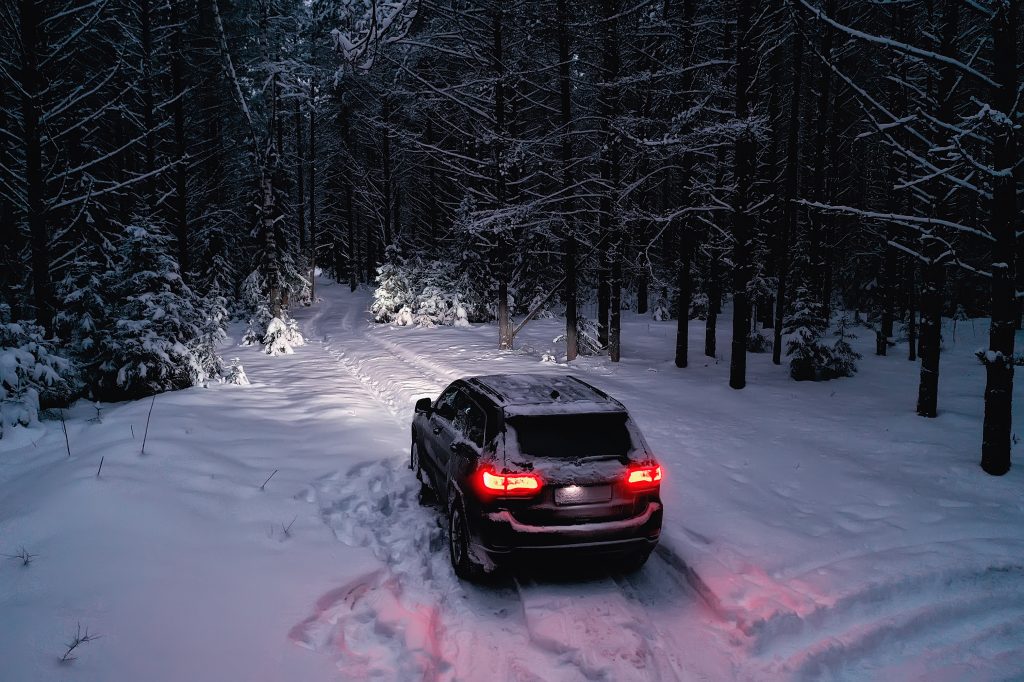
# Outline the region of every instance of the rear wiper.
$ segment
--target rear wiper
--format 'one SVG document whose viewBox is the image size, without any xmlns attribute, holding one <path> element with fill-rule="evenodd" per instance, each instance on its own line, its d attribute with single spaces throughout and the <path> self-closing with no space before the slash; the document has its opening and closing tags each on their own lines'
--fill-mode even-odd
<svg viewBox="0 0 1024 682">
<path fill-rule="evenodd" d="M 617 460 L 623 463 L 627 462 L 625 456 L 615 455 L 595 455 L 584 457 L 576 458 L 573 460 L 576 465 L 579 465 L 587 462 L 608 460 L 612 459 Z"/>
</svg>

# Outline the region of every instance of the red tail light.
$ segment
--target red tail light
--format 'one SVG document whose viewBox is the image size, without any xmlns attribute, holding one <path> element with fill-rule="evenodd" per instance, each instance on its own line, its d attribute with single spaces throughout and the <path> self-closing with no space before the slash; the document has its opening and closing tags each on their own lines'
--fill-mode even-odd
<svg viewBox="0 0 1024 682">
<path fill-rule="evenodd" d="M 537 493 L 542 486 L 542 480 L 538 475 L 530 473 L 522 473 L 506 474 L 498 473 L 491 468 L 481 469 L 479 480 L 484 491 L 493 494 L 508 496 L 529 496 Z"/>
<path fill-rule="evenodd" d="M 634 465 L 629 468 L 627 472 L 626 479 L 627 486 L 632 489 L 656 488 L 660 483 L 662 479 L 662 469 L 660 465 Z"/>
</svg>

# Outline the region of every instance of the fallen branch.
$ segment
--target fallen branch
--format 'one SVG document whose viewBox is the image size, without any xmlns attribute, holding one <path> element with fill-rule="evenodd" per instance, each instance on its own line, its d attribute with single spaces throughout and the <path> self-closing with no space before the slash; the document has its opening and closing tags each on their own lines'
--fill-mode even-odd
<svg viewBox="0 0 1024 682">
<path fill-rule="evenodd" d="M 31 554 L 22 546 L 17 554 L 11 555 L 3 555 L 7 558 L 20 560 L 23 566 L 28 566 L 37 555 L 38 554 Z"/>
<path fill-rule="evenodd" d="M 87 627 L 83 634 L 80 621 L 77 626 L 77 631 L 75 636 L 71 642 L 66 645 L 67 649 L 59 661 L 62 663 L 69 663 L 77 658 L 71 654 L 80 646 L 100 638 L 100 635 L 94 635 L 90 634 Z"/>
<path fill-rule="evenodd" d="M 263 483 L 260 487 L 260 491 L 265 490 L 266 485 L 273 477 L 278 471 L 276 468 L 272 473 Z"/>
</svg>

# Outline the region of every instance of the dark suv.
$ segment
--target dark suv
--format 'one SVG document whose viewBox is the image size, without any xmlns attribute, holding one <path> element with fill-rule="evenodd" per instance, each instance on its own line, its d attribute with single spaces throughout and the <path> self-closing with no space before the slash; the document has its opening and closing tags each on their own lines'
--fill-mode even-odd
<svg viewBox="0 0 1024 682">
<path fill-rule="evenodd" d="M 659 540 L 662 518 L 660 483 L 663 473 L 624 406 L 602 391 L 572 376 L 496 375 L 457 379 L 433 403 L 428 397 L 417 401 L 412 427 L 411 467 L 424 487 L 423 495 L 434 495 L 447 511 L 451 562 L 459 577 L 474 579 L 508 559 L 560 553 L 603 555 L 611 568 L 632 571 L 643 564 Z"/>
</svg>

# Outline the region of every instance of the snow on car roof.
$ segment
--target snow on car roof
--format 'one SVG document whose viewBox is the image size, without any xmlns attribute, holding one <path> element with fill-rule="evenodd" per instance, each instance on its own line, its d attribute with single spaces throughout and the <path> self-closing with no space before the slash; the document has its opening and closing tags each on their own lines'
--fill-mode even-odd
<svg viewBox="0 0 1024 682">
<path fill-rule="evenodd" d="M 466 378 L 467 382 L 480 388 L 497 398 L 497 402 L 503 406 L 518 406 L 537 405 L 544 412 L 618 411 L 623 409 L 622 405 L 602 391 L 570 375 L 560 376 L 525 374 L 502 374 Z"/>
</svg>

